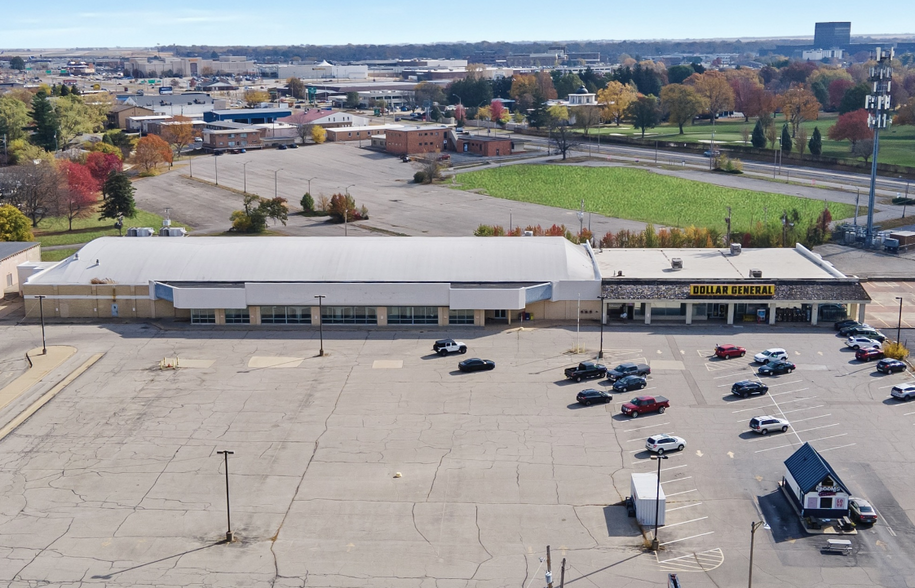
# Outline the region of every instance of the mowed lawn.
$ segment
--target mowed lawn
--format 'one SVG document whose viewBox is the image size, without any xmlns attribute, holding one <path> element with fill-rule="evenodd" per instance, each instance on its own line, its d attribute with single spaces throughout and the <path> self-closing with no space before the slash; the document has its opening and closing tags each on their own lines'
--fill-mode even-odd
<svg viewBox="0 0 915 588">
<path fill-rule="evenodd" d="M 89 217 L 73 220 L 73 231 L 69 230 L 68 220 L 64 217 L 52 217 L 43 219 L 39 222 L 37 227 L 33 227 L 33 233 L 37 241 L 40 241 L 43 247 L 62 245 L 70 245 L 86 243 L 96 238 L 104 236 L 117 236 L 119 233 L 112 219 L 99 220 L 97 212 L 93 212 Z M 138 210 L 135 217 L 124 219 L 123 235 L 129 227 L 150 227 L 157 231 L 162 225 L 163 217 L 146 211 Z M 187 227 L 174 221 L 172 225 L 178 227 Z"/>
<path fill-rule="evenodd" d="M 755 124 L 755 118 L 746 123 L 742 119 L 736 120 L 718 120 L 714 126 L 707 121 L 699 121 L 692 125 L 684 126 L 684 134 L 680 136 L 678 126 L 665 123 L 646 131 L 645 138 L 649 140 L 675 141 L 690 143 L 710 143 L 714 131 L 714 141 L 726 152 L 728 144 L 744 144 L 742 130 L 747 129 L 751 134 Z M 915 126 L 893 126 L 880 134 L 881 148 L 878 162 L 882 163 L 915 167 Z M 808 138 L 812 136 L 814 128 L 819 127 L 823 140 L 823 156 L 863 162 L 861 158 L 852 158 L 849 152 L 850 143 L 846 141 L 830 141 L 827 136 L 828 129 L 835 124 L 838 117 L 837 113 L 821 113 L 817 121 L 807 121 L 801 124 L 807 130 Z M 599 133 L 603 136 L 613 136 L 640 137 L 640 131 L 628 125 L 606 125 L 598 129 L 588 130 L 591 135 Z M 778 115 L 775 120 L 779 132 L 786 121 L 784 116 Z"/>
<path fill-rule="evenodd" d="M 513 165 L 505 167 L 462 173 L 457 176 L 457 187 L 466 190 L 482 190 L 490 196 L 574 210 L 578 210 L 583 198 L 585 210 L 611 217 L 646 222 L 672 227 L 692 226 L 723 229 L 728 206 L 732 206 L 732 229 L 748 230 L 758 222 L 778 223 L 783 211 L 799 210 L 801 221 L 813 222 L 822 211 L 824 205 L 822 201 L 771 193 L 733 189 L 662 175 L 639 169 L 562 166 L 554 165 Z M 840 203 L 828 203 L 834 220 L 849 218 L 854 214 L 854 206 Z"/>
</svg>

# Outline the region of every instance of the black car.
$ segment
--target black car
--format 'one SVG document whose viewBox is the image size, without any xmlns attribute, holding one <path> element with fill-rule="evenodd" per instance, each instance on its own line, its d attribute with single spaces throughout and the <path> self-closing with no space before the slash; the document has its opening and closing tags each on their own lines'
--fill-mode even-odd
<svg viewBox="0 0 915 588">
<path fill-rule="evenodd" d="M 898 360 L 885 358 L 877 362 L 876 366 L 876 370 L 882 373 L 887 374 L 897 372 L 902 372 L 906 371 L 906 364 Z"/>
<path fill-rule="evenodd" d="M 642 377 L 633 375 L 629 375 L 621 378 L 614 382 L 613 386 L 613 390 L 617 392 L 626 392 L 638 389 L 643 389 L 646 387 L 647 383 L 646 379 Z"/>
<path fill-rule="evenodd" d="M 465 372 L 485 371 L 494 369 L 495 365 L 494 361 L 477 358 L 470 358 L 459 363 L 458 367 L 460 371 Z"/>
<path fill-rule="evenodd" d="M 288 146 L 284 144 L 280 144 L 277 148 L 279 150 L 287 150 Z"/>
<path fill-rule="evenodd" d="M 866 327 L 856 327 L 846 332 L 847 336 L 866 337 L 882 343 L 888 338 L 886 336 L 872 328 Z"/>
<path fill-rule="evenodd" d="M 845 336 L 850 336 L 856 334 L 856 331 L 861 329 L 868 330 L 874 330 L 873 327 L 863 323 L 857 323 L 851 324 L 845 327 L 840 328 L 839 331 L 840 335 Z"/>
<path fill-rule="evenodd" d="M 785 360 L 777 360 L 779 361 L 771 362 L 758 368 L 758 375 L 770 375 L 790 373 L 796 368 L 796 365 L 789 361 Z"/>
<path fill-rule="evenodd" d="M 760 394 L 758 395 L 767 394 L 769 387 L 758 381 L 752 380 L 746 380 L 733 383 L 731 390 L 732 394 L 745 398 L 751 395 Z"/>
<path fill-rule="evenodd" d="M 603 403 L 608 403 L 612 400 L 612 396 L 609 392 L 593 389 L 585 389 L 578 393 L 576 398 L 577 402 L 583 405 L 588 406 L 592 404 Z"/>
<path fill-rule="evenodd" d="M 288 145 L 289 150 L 290 149 L 297 149 L 298 147 L 298 145 L 294 143 L 292 143 Z"/>
<path fill-rule="evenodd" d="M 842 329 L 856 326 L 860 324 L 858 321 L 851 319 L 844 319 L 834 323 L 834 327 L 836 331 L 841 331 Z"/>
</svg>

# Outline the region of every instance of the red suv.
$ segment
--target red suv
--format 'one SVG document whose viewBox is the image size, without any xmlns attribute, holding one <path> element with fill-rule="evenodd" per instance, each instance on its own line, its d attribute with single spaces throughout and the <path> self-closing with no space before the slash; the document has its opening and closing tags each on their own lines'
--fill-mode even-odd
<svg viewBox="0 0 915 588">
<path fill-rule="evenodd" d="M 858 349 L 855 353 L 855 359 L 861 361 L 869 361 L 875 359 L 884 359 L 884 354 L 882 350 L 877 348 L 871 348 L 869 349 Z"/>
<path fill-rule="evenodd" d="M 714 356 L 723 359 L 729 359 L 735 357 L 743 357 L 746 353 L 746 349 L 735 345 L 727 344 L 722 345 L 716 345 Z"/>
</svg>

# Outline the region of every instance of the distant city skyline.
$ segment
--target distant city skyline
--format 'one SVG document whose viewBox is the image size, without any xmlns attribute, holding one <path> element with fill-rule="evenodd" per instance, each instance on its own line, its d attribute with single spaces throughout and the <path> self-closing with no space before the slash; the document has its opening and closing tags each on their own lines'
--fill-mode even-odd
<svg viewBox="0 0 915 588">
<path fill-rule="evenodd" d="M 542 0 L 505 0 L 500 3 L 472 0 L 446 5 L 427 5 L 403 2 L 356 2 L 297 6 L 236 0 L 202 0 L 189 7 L 186 1 L 162 0 L 141 8 L 132 3 L 106 10 L 71 0 L 46 0 L 38 5 L 17 2 L 5 7 L 0 29 L 0 48 L 149 47 L 172 45 L 277 45 L 412 44 L 417 43 L 499 41 L 651 40 L 670 39 L 761 38 L 813 36 L 815 22 L 852 21 L 852 35 L 903 35 L 915 33 L 915 11 L 895 10 L 889 18 L 847 0 L 837 0 L 824 7 L 820 4 L 778 0 L 743 10 L 707 1 L 691 3 L 688 10 L 675 0 L 657 0 L 651 3 L 619 3 L 560 5 Z"/>
</svg>

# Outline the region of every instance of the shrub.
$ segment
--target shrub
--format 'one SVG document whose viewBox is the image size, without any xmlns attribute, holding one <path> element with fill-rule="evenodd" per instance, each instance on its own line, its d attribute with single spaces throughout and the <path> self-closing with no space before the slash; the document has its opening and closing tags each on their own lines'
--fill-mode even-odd
<svg viewBox="0 0 915 588">
<path fill-rule="evenodd" d="M 906 359 L 909 355 L 909 351 L 901 342 L 897 342 L 893 343 L 885 343 L 883 346 L 884 355 L 889 358 L 900 360 Z"/>
<path fill-rule="evenodd" d="M 426 173 L 423 171 L 418 171 L 414 173 L 413 180 L 416 184 L 417 183 L 421 184 L 426 182 Z"/>
<path fill-rule="evenodd" d="M 330 200 L 323 194 L 319 196 L 318 203 L 318 208 L 321 212 L 325 212 L 325 213 L 329 212 Z"/>
<path fill-rule="evenodd" d="M 314 212 L 314 200 L 310 194 L 306 192 L 303 196 L 300 203 L 302 208 L 306 212 Z"/>
</svg>

